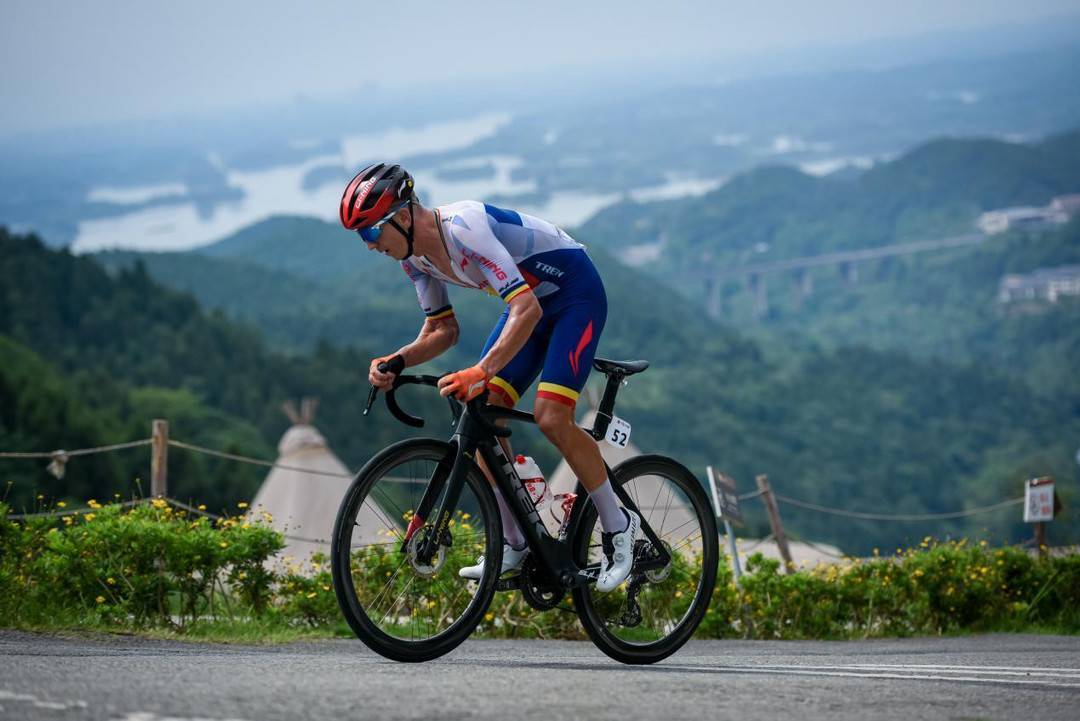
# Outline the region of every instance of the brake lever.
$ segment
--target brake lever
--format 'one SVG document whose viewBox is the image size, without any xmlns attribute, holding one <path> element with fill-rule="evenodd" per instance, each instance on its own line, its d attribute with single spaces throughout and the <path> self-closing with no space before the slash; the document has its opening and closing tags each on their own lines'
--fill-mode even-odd
<svg viewBox="0 0 1080 721">
<path fill-rule="evenodd" d="M 362 415 L 367 416 L 373 405 L 377 397 L 378 388 L 373 385 L 370 389 L 369 393 Z"/>
</svg>

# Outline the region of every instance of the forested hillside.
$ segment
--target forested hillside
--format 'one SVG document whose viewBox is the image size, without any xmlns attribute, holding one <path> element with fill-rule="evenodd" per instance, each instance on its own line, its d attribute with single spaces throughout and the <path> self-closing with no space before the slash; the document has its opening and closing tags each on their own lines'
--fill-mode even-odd
<svg viewBox="0 0 1080 721">
<path fill-rule="evenodd" d="M 654 365 L 620 396 L 620 410 L 634 425 L 635 440 L 643 449 L 677 454 L 700 474 L 707 462 L 722 467 L 747 488 L 756 473 L 768 472 L 781 492 L 822 504 L 854 509 L 914 512 L 955 510 L 1019 495 L 1022 478 L 1035 473 L 1070 474 L 1070 445 L 1077 429 L 1076 415 L 1064 403 L 1044 403 L 1023 383 L 978 366 L 916 361 L 903 353 L 847 348 L 824 350 L 798 336 L 784 348 L 763 346 L 707 318 L 694 304 L 640 272 L 624 267 L 599 248 L 591 252 L 606 282 L 611 310 L 599 354 L 614 357 L 647 357 Z M 268 287 L 249 296 L 228 298 L 222 305 L 227 313 L 246 317 L 272 331 L 274 309 L 293 288 L 308 287 L 308 296 L 296 299 L 298 309 L 317 301 L 321 309 L 309 315 L 309 326 L 325 329 L 330 342 L 388 351 L 412 336 L 421 321 L 410 284 L 391 261 L 374 255 L 349 269 L 334 266 L 321 281 L 309 273 L 274 288 L 272 279 L 289 270 L 290 254 L 260 252 L 255 228 L 250 228 L 246 249 L 199 258 L 196 254 L 143 255 L 148 271 L 169 283 L 184 266 L 189 288 L 207 300 L 223 292 L 206 281 L 234 273 L 263 278 Z M 785 509 L 794 533 L 830 540 L 857 552 L 930 533 L 963 532 L 986 527 L 999 536 L 1026 532 L 1015 509 L 969 523 L 900 526 L 836 524 L 831 518 Z M 431 364 L 436 372 L 471 362 L 499 311 L 499 304 L 481 294 L 462 291 L 452 294 L 465 330 L 455 355 Z M 356 243 L 354 238 L 328 223 L 320 230 L 305 221 L 305 236 L 284 247 L 292 254 L 304 254 L 308 269 L 341 257 L 334 243 Z M 277 237 L 300 221 L 280 218 L 260 225 L 269 237 Z M 549 465 L 554 461 L 551 451 L 519 437 L 518 441 Z M 109 256 L 110 264 L 131 263 L 132 257 Z M 763 519 L 751 506 L 754 527 L 759 530 Z M 384 415 L 379 427 L 400 432 Z"/>
<path fill-rule="evenodd" d="M 5 450 L 49 450 L 147 438 L 152 417 L 169 418 L 173 437 L 227 451 L 272 459 L 276 442 L 288 424 L 280 403 L 309 394 L 321 398 L 318 421 L 335 448 L 357 466 L 368 454 L 404 431 L 365 421 L 360 415 L 369 353 L 350 347 L 322 344 L 305 356 L 287 356 L 268 351 L 256 330 L 203 311 L 193 297 L 167 289 L 151 279 L 140 263 L 111 277 L 96 260 L 47 249 L 36 237 L 12 235 L 0 228 L 0 336 L 6 336 L 3 347 L 0 446 Z M 149 453 L 127 450 L 101 462 L 72 461 L 62 482 L 49 477 L 40 463 L 4 462 L 3 478 L 15 482 L 8 496 L 17 509 L 31 505 L 35 493 L 77 497 L 87 492 L 99 497 L 130 493 L 135 478 L 148 476 Z M 250 497 L 265 470 L 174 451 L 169 458 L 173 493 L 217 505 Z M 417 399 L 420 407 L 440 406 Z"/>
</svg>

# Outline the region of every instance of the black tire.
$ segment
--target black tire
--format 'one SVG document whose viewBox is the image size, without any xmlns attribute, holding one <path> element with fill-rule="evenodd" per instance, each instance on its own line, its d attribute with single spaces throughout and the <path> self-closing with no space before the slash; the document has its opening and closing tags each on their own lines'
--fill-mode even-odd
<svg viewBox="0 0 1080 721">
<path fill-rule="evenodd" d="M 644 455 L 627 460 L 612 470 L 612 482 L 625 490 L 661 541 L 669 544 L 674 561 L 667 567 L 668 577 L 658 581 L 645 581 L 638 595 L 643 619 L 638 626 L 624 626 L 616 621 L 627 609 L 627 584 L 606 594 L 598 592 L 592 584 L 573 590 L 574 605 L 585 631 L 598 648 L 613 659 L 629 664 L 651 664 L 670 656 L 689 640 L 706 613 L 715 586 L 719 553 L 719 545 L 714 515 L 707 495 L 694 475 L 678 462 L 664 456 Z M 574 538 L 575 559 L 582 567 L 599 559 L 599 530 L 595 506 L 588 504 Z M 654 486 L 657 490 L 655 500 L 650 497 Z M 692 550 L 697 561 L 686 557 Z M 641 575 L 632 570 L 630 578 Z"/>
<path fill-rule="evenodd" d="M 419 570 L 401 550 L 404 527 L 438 462 L 453 462 L 453 448 L 448 442 L 432 439 L 410 439 L 390 446 L 372 458 L 357 475 L 345 495 L 336 518 L 331 549 L 332 574 L 338 603 L 349 626 L 368 647 L 385 657 L 405 663 L 432 660 L 454 649 L 470 635 L 491 603 L 501 563 L 502 539 L 498 508 L 489 485 L 477 466 L 468 474 L 452 529 L 454 540 L 441 563 Z M 478 550 L 488 559 L 483 577 L 474 583 L 457 577 L 458 568 L 474 563 Z M 370 527 L 381 525 L 380 536 L 372 536 Z M 416 534 L 432 529 L 426 523 Z M 384 570 L 388 580 L 379 587 Z M 402 508 L 411 501 L 409 511 Z"/>
</svg>

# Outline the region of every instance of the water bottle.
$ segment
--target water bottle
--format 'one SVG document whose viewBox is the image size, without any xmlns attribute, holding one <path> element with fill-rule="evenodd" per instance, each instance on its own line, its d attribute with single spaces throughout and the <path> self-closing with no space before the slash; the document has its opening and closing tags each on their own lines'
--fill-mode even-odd
<svg viewBox="0 0 1080 721">
<path fill-rule="evenodd" d="M 552 493 L 539 467 L 531 456 L 517 455 L 515 459 L 515 471 L 525 486 L 540 517 L 551 535 L 562 539 L 565 533 L 567 521 L 576 498 L 575 493 Z"/>
<path fill-rule="evenodd" d="M 553 497 L 541 470 L 532 457 L 518 454 L 514 465 L 515 471 L 529 493 L 537 512 L 551 533 L 557 532 L 557 525 L 554 530 L 548 520 L 551 515 L 550 510 L 553 501 Z"/>
</svg>

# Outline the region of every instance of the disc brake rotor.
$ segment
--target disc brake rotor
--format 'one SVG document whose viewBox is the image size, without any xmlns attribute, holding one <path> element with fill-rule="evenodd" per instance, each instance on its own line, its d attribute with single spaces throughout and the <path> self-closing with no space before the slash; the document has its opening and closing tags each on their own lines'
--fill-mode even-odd
<svg viewBox="0 0 1080 721">
<path fill-rule="evenodd" d="M 669 543 L 662 541 L 661 542 L 670 559 L 666 565 L 660 568 L 650 569 L 645 572 L 645 576 L 649 582 L 658 583 L 667 579 L 671 574 L 674 556 L 674 553 Z M 648 544 L 643 550 L 643 555 L 638 557 L 649 558 L 659 556 L 654 547 Z"/>
<path fill-rule="evenodd" d="M 431 527 L 425 527 L 419 531 L 413 534 L 407 545 L 406 553 L 409 564 L 418 575 L 427 578 L 432 577 L 438 573 L 445 563 L 447 552 L 447 545 L 440 544 L 429 565 L 420 561 L 418 555 L 420 546 L 431 532 Z"/>
</svg>

